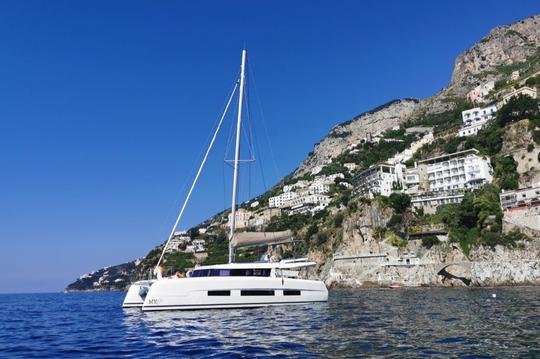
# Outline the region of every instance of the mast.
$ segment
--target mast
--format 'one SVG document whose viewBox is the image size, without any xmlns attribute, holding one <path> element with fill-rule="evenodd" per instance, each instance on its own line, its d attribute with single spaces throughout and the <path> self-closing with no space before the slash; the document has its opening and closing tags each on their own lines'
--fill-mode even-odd
<svg viewBox="0 0 540 359">
<path fill-rule="evenodd" d="M 233 187 L 232 195 L 231 216 L 229 243 L 229 263 L 232 263 L 234 259 L 234 254 L 232 244 L 232 240 L 234 236 L 236 223 L 236 205 L 237 197 L 238 177 L 239 165 L 240 147 L 241 131 L 242 113 L 244 89 L 246 53 L 246 50 L 242 49 L 242 56 L 240 80 L 239 94 L 236 136 L 235 155 L 234 164 Z"/>
</svg>

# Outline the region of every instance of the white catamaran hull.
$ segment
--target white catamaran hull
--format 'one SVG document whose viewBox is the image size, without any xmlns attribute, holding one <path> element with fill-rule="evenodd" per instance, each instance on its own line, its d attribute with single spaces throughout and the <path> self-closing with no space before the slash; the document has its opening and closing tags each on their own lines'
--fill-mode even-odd
<svg viewBox="0 0 540 359">
<path fill-rule="evenodd" d="M 143 306 L 144 300 L 150 288 L 155 281 L 156 280 L 145 280 L 141 281 L 138 281 L 132 284 L 127 292 L 122 305 L 123 308 L 140 308 Z"/>
<path fill-rule="evenodd" d="M 142 306 L 142 311 L 177 310 L 228 308 L 243 308 L 321 302 L 326 302 L 328 298 L 328 292 L 324 282 L 299 279 L 270 277 L 202 277 L 198 278 L 175 278 L 158 280 L 151 286 Z"/>
</svg>

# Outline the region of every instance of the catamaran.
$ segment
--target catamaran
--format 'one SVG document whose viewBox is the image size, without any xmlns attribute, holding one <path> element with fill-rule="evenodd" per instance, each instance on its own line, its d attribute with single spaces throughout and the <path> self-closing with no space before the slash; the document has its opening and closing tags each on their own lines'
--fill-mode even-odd
<svg viewBox="0 0 540 359">
<path fill-rule="evenodd" d="M 136 307 L 146 311 L 202 309 L 217 308 L 244 308 L 305 303 L 324 302 L 328 301 L 328 290 L 322 281 L 301 278 L 300 271 L 304 268 L 315 267 L 315 263 L 304 258 L 275 261 L 265 261 L 249 263 L 234 263 L 234 248 L 248 245 L 285 243 L 292 235 L 291 231 L 275 232 L 236 232 L 236 213 L 242 119 L 246 64 L 246 49 L 242 51 L 240 74 L 236 82 L 208 147 L 156 266 L 154 272 L 156 279 L 135 282 L 130 286 L 123 303 L 124 308 Z M 168 244 L 172 239 L 220 129 L 226 114 L 238 89 L 238 107 L 236 125 L 235 152 L 233 164 L 233 181 L 229 239 L 229 259 L 227 264 L 200 266 L 188 272 L 185 278 L 172 277 L 168 278 L 162 276 L 160 266 Z"/>
</svg>

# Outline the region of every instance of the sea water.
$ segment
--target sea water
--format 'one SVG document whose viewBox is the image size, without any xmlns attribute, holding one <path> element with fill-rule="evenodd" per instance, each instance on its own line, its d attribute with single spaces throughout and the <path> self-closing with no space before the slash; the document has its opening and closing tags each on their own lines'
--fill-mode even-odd
<svg viewBox="0 0 540 359">
<path fill-rule="evenodd" d="M 349 357 L 372 356 L 403 357 L 540 357 L 540 287 L 516 287 L 512 288 L 446 288 L 330 290 L 328 303 L 251 309 L 181 311 L 144 313 L 137 309 L 121 310 L 124 293 L 68 293 L 0 295 L 0 356 L 8 358 L 27 357 L 45 358 L 82 357 L 114 358 L 125 357 L 320 357 Z"/>
</svg>

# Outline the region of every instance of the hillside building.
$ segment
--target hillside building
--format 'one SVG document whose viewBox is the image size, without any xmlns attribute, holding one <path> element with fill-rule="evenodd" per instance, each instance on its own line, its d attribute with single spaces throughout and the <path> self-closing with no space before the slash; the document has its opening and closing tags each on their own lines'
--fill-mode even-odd
<svg viewBox="0 0 540 359">
<path fill-rule="evenodd" d="M 540 186 L 536 186 L 538 187 L 533 187 L 515 190 L 503 191 L 500 195 L 501 209 L 506 210 L 512 208 L 520 207 L 525 206 L 540 206 Z"/>
<path fill-rule="evenodd" d="M 181 232 L 175 232 L 175 233 L 167 245 L 164 252 L 166 253 L 170 253 L 177 252 L 181 250 L 191 241 L 191 239 L 187 234 L 187 233 L 183 231 Z"/>
<path fill-rule="evenodd" d="M 518 89 L 512 91 L 503 96 L 502 101 L 498 104 L 500 108 L 501 107 L 507 103 L 511 98 L 516 97 L 520 95 L 525 95 L 529 96 L 534 99 L 538 98 L 537 97 L 537 90 L 534 88 L 532 88 L 525 86 Z"/>
<path fill-rule="evenodd" d="M 476 87 L 467 94 L 467 99 L 471 102 L 475 102 L 482 103 L 486 101 L 486 98 L 490 92 L 494 89 L 495 85 L 495 81 L 489 81 Z"/>
<path fill-rule="evenodd" d="M 491 106 L 480 108 L 479 107 L 467 110 L 462 112 L 462 117 L 463 123 L 458 135 L 460 137 L 476 135 L 479 130 L 490 120 L 493 118 L 498 108 L 494 105 Z"/>
<path fill-rule="evenodd" d="M 291 206 L 290 201 L 295 198 L 299 195 L 297 193 L 288 191 L 290 192 L 285 192 L 277 196 L 271 197 L 269 199 L 269 207 L 278 208 L 284 208 L 289 207 Z"/>
<path fill-rule="evenodd" d="M 389 196 L 394 188 L 398 185 L 398 176 L 396 172 L 396 166 L 389 164 L 377 164 L 363 171 L 354 178 L 353 184 L 356 189 L 356 193 L 361 196 L 366 196 L 372 198 L 376 193 L 384 196 Z"/>
<path fill-rule="evenodd" d="M 432 192 L 471 189 L 477 189 L 485 183 L 490 183 L 493 179 L 493 170 L 489 159 L 479 155 L 479 151 L 475 149 L 470 149 L 427 159 L 414 164 L 417 169 L 419 188 L 424 191 Z"/>
<path fill-rule="evenodd" d="M 236 223 L 235 221 L 236 227 L 237 228 L 245 228 L 249 226 L 249 221 L 253 213 L 243 208 L 238 208 L 235 213 Z M 229 223 L 231 222 L 232 218 L 232 214 L 230 213 L 229 212 L 228 219 Z"/>
</svg>

